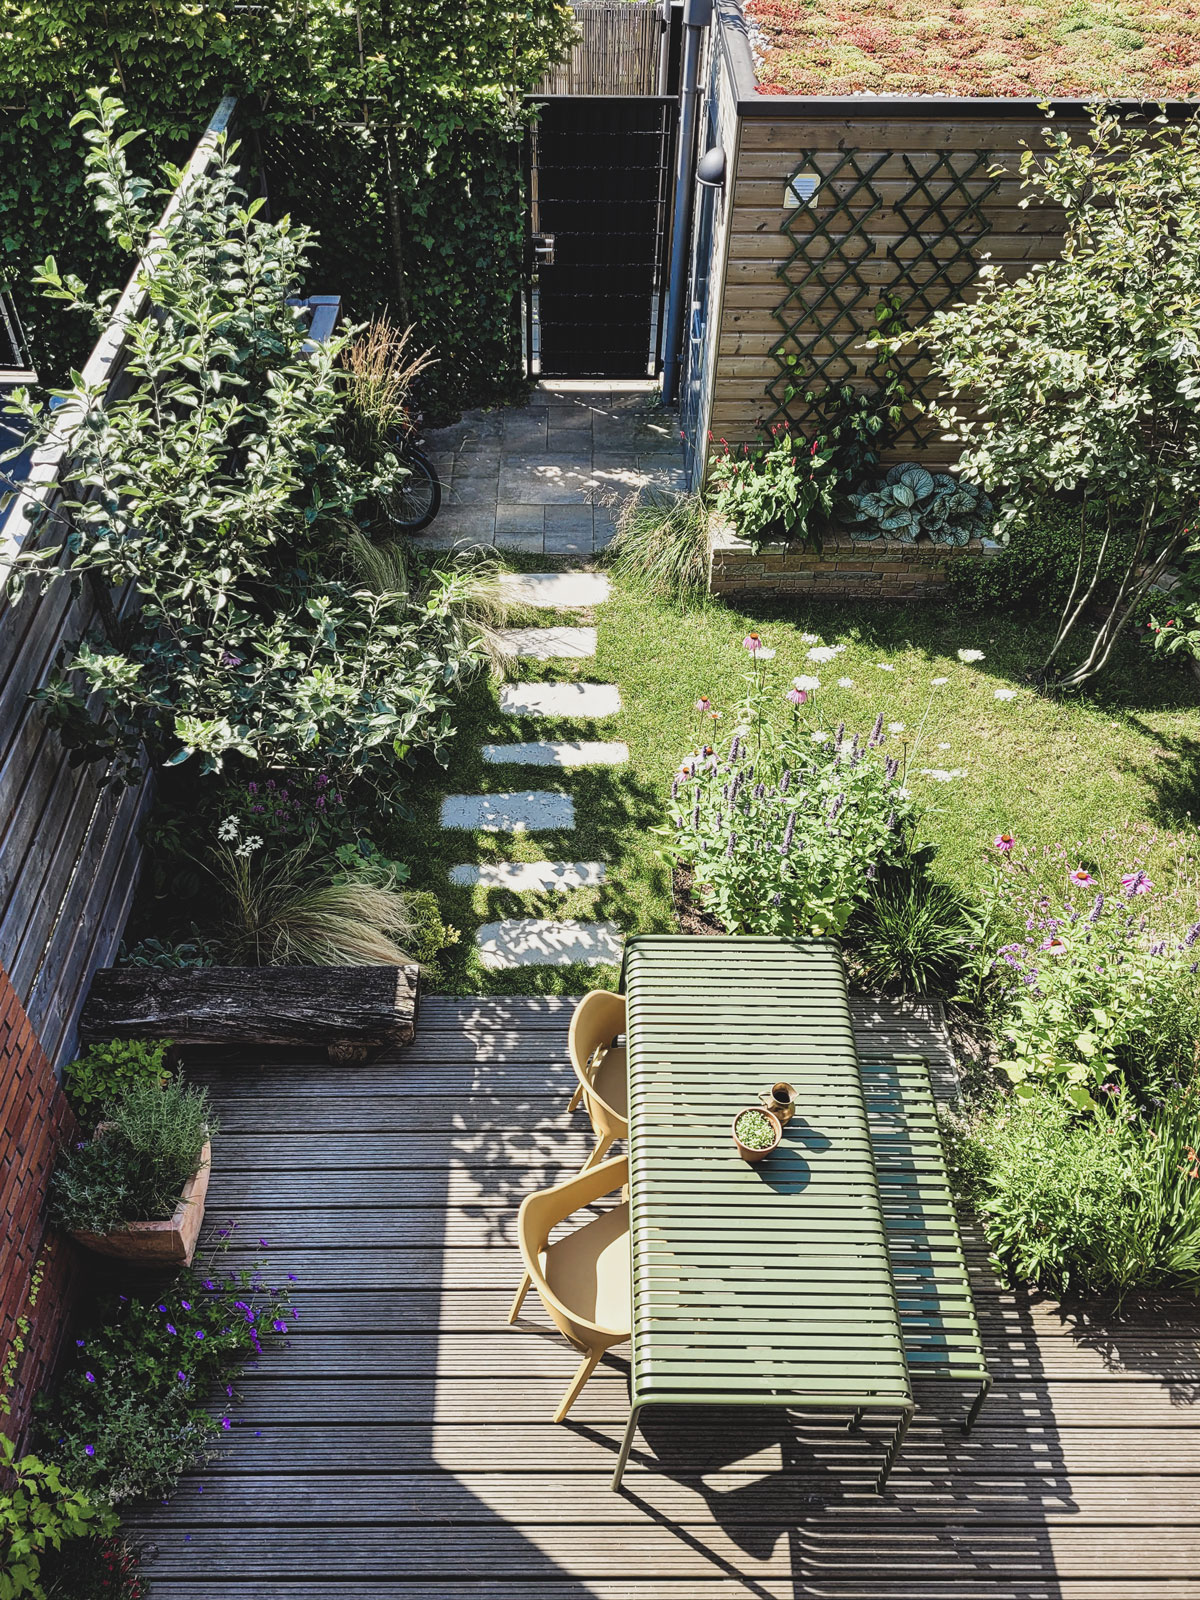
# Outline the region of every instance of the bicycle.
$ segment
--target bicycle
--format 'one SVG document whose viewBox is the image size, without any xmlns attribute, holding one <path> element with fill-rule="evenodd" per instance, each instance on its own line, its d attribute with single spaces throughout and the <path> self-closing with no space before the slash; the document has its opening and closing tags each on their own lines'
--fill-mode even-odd
<svg viewBox="0 0 1200 1600">
<path fill-rule="evenodd" d="M 410 436 L 397 433 L 391 436 L 391 447 L 402 466 L 408 468 L 408 473 L 380 503 L 382 514 L 397 528 L 408 535 L 420 532 L 434 520 L 441 506 L 442 488 L 436 469 Z"/>
</svg>

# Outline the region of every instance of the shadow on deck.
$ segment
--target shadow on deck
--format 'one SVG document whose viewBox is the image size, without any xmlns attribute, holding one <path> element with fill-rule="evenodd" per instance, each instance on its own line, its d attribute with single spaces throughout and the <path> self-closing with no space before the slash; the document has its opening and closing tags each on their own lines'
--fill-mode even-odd
<svg viewBox="0 0 1200 1600">
<path fill-rule="evenodd" d="M 826 1415 L 647 1413 L 620 1497 L 607 1488 L 627 1411 L 628 1367 L 620 1349 L 606 1357 L 564 1426 L 548 1419 L 578 1359 L 546 1323 L 533 1295 L 516 1329 L 503 1320 L 518 1274 L 513 1221 L 522 1194 L 578 1169 L 590 1145 L 583 1114 L 565 1114 L 573 1079 L 565 1053 L 568 1001 L 518 997 L 426 1001 L 415 1046 L 392 1060 L 361 1067 L 230 1062 L 204 1068 L 222 1121 L 208 1204 L 212 1223 L 239 1222 L 235 1254 L 253 1260 L 265 1238 L 273 1271 L 297 1273 L 300 1320 L 288 1343 L 246 1373 L 229 1456 L 184 1482 L 173 1503 L 140 1516 L 156 1600 L 294 1600 L 298 1592 L 350 1600 L 713 1600 L 740 1595 L 791 1600 L 1200 1600 L 1200 1496 L 1196 1496 L 1200 1312 L 1162 1302 L 1108 1321 L 1000 1290 L 974 1248 L 974 1290 L 996 1385 L 973 1437 L 958 1434 L 959 1393 L 918 1387 L 920 1409 L 884 1500 L 871 1492 L 887 1422 L 850 1436 Z M 874 1049 L 924 1050 L 945 1075 L 949 1057 L 931 1011 L 862 1004 L 855 1022 Z"/>
</svg>

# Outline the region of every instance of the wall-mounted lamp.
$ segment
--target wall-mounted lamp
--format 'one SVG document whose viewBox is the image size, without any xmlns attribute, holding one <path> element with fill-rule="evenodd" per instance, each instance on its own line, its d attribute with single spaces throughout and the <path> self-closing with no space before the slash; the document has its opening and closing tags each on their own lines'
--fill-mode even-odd
<svg viewBox="0 0 1200 1600">
<path fill-rule="evenodd" d="M 726 155 L 723 147 L 715 146 L 708 150 L 699 158 L 696 168 L 696 181 L 700 186 L 718 189 L 724 188 L 726 175 Z"/>
</svg>

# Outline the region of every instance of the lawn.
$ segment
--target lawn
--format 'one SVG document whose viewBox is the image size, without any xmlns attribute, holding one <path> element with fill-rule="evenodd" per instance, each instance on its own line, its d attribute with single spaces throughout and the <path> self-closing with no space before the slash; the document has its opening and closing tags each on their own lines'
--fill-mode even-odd
<svg viewBox="0 0 1200 1600">
<path fill-rule="evenodd" d="M 1200 14 L 1191 0 L 1169 6 L 1137 0 L 1121 5 L 1099 4 L 1094 0 L 1032 0 L 1002 7 L 948 0 L 767 0 L 751 0 L 746 9 L 755 39 L 760 92 L 775 94 L 848 94 L 866 91 L 895 95 L 920 94 L 1095 98 L 1124 95 L 1186 100 L 1200 93 Z"/>
<path fill-rule="evenodd" d="M 1025 679 L 1045 643 L 1042 624 L 960 615 L 949 607 L 805 604 L 744 610 L 712 601 L 682 613 L 614 583 L 613 598 L 592 617 L 600 629 L 594 661 L 519 664 L 521 678 L 575 677 L 618 683 L 624 710 L 599 725 L 501 717 L 495 682 L 478 682 L 459 707 L 459 730 L 448 771 L 423 767 L 403 813 L 395 814 L 386 843 L 413 867 L 413 883 L 435 889 L 463 941 L 443 958 L 446 988 L 458 992 L 571 992 L 615 978 L 612 969 L 536 968 L 496 973 L 481 970 L 472 946 L 478 924 L 506 917 L 613 918 L 628 932 L 673 929 L 668 868 L 658 854 L 665 799 L 678 759 L 695 746 L 699 722 L 692 705 L 702 693 L 722 712 L 721 738 L 730 738 L 748 659 L 740 641 L 754 627 L 778 654 L 768 665 L 781 697 L 793 674 L 808 673 L 822 680 L 816 702 L 802 713 L 814 729 L 869 730 L 877 714 L 905 728 L 890 736 L 888 749 L 905 757 L 911 788 L 925 810 L 924 835 L 939 846 L 938 871 L 967 890 L 979 887 L 981 857 L 999 832 L 1012 832 L 1025 845 L 1074 844 L 1110 829 L 1120 835 L 1189 828 L 1200 765 L 1200 708 L 1195 681 L 1184 666 L 1163 662 L 1132 642 L 1093 696 L 1058 703 L 1040 696 Z M 575 797 L 577 826 L 568 832 L 520 836 L 441 832 L 437 814 L 443 793 L 559 787 Z M 455 862 L 544 858 L 607 862 L 610 881 L 602 888 L 544 896 L 449 888 L 446 873 Z M 561 772 L 485 765 L 478 754 L 482 742 L 554 737 L 622 739 L 631 749 L 628 767 Z M 846 647 L 830 665 L 808 662 L 806 633 Z M 984 660 L 964 665 L 957 650 L 982 649 Z M 996 699 L 996 690 L 1015 690 L 1015 699 Z M 940 782 L 932 771 L 960 774 Z"/>
</svg>

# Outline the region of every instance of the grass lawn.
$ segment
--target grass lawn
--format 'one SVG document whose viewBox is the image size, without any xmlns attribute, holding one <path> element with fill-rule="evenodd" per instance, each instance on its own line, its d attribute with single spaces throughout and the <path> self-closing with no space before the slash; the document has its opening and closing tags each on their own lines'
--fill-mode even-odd
<svg viewBox="0 0 1200 1600">
<path fill-rule="evenodd" d="M 778 654 L 770 666 L 781 697 L 792 676 L 809 672 L 822 680 L 810 726 L 868 731 L 877 714 L 906 727 L 888 742 L 892 753 L 906 748 L 910 785 L 926 810 L 925 835 L 939 846 L 940 873 L 968 890 L 978 886 L 980 858 L 998 832 L 1011 831 L 1022 844 L 1068 844 L 1112 829 L 1123 835 L 1146 825 L 1173 831 L 1188 829 L 1200 774 L 1200 695 L 1189 671 L 1131 644 L 1092 697 L 1056 702 L 1040 697 L 1024 680 L 1046 643 L 1042 624 L 960 615 L 944 604 L 903 606 L 800 604 L 745 610 L 711 601 L 681 614 L 617 584 L 612 599 L 594 614 L 600 638 L 595 660 L 518 664 L 520 678 L 580 678 L 619 684 L 624 710 L 598 724 L 500 716 L 496 683 L 478 681 L 458 708 L 459 730 L 448 771 L 425 766 L 386 835 L 391 851 L 412 864 L 414 885 L 433 888 L 464 938 L 443 957 L 447 989 L 456 992 L 573 992 L 615 980 L 613 968 L 528 968 L 496 973 L 481 969 L 472 945 L 478 924 L 506 917 L 613 918 L 626 932 L 673 930 L 668 868 L 655 852 L 672 774 L 681 756 L 695 747 L 698 723 L 692 704 L 703 693 L 726 715 L 718 727 L 728 741 L 748 664 L 740 640 L 753 627 Z M 573 831 L 522 836 L 442 832 L 438 814 L 443 793 L 560 788 L 575 798 L 577 826 Z M 610 879 L 604 888 L 542 896 L 450 888 L 446 871 L 457 862 L 521 859 L 605 861 Z M 627 767 L 565 771 L 484 765 L 478 753 L 482 742 L 582 737 L 623 740 L 631 751 Z M 806 661 L 805 631 L 846 649 L 826 666 Z M 985 660 L 965 666 L 955 656 L 959 647 L 984 650 Z M 964 773 L 945 783 L 921 774 L 924 768 Z M 994 691 L 1010 687 L 1017 698 L 999 702 Z"/>
</svg>

